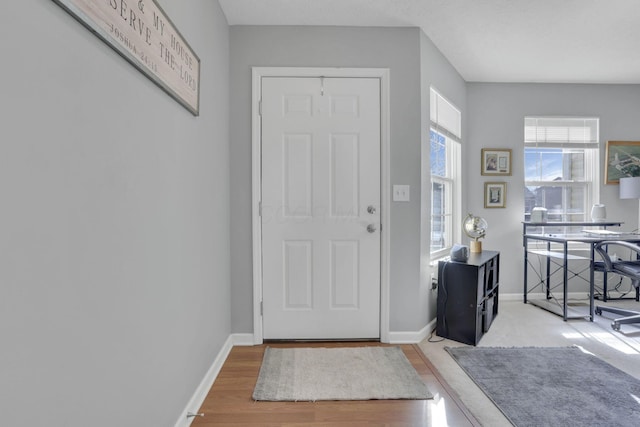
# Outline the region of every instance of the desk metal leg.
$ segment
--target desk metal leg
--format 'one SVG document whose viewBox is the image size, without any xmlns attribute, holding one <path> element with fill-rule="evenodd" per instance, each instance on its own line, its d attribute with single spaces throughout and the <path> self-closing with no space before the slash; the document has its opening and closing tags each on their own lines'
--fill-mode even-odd
<svg viewBox="0 0 640 427">
<path fill-rule="evenodd" d="M 523 226 L 523 238 L 524 260 L 524 273 L 523 296 L 523 300 L 526 305 L 527 302 L 528 275 L 527 271 L 528 269 L 528 244 L 526 235 L 527 227 L 524 223 Z"/>
<path fill-rule="evenodd" d="M 546 258 L 546 281 L 545 285 L 546 295 L 546 300 L 547 300 L 551 299 L 550 284 L 550 277 L 551 259 L 548 255 Z M 547 241 L 547 252 L 548 254 L 551 250 L 551 243 Z"/>
<path fill-rule="evenodd" d="M 567 318 L 567 306 L 568 284 L 568 272 L 567 274 L 568 266 L 568 245 L 566 241 L 564 244 L 564 253 L 563 270 L 564 268 L 563 275 L 563 318 L 566 322 Z"/>
<path fill-rule="evenodd" d="M 526 305 L 527 301 L 527 296 L 528 280 L 528 276 L 527 272 L 528 268 L 528 257 L 527 242 L 525 237 L 524 240 L 524 273 L 523 300 Z"/>
<path fill-rule="evenodd" d="M 594 267 L 594 243 L 591 243 L 590 248 L 590 287 L 589 296 L 590 306 L 589 304 L 590 310 L 590 321 L 593 322 L 594 318 L 594 306 L 595 290 Z M 606 293 L 606 287 L 605 290 Z M 605 279 L 606 281 L 606 276 Z"/>
</svg>

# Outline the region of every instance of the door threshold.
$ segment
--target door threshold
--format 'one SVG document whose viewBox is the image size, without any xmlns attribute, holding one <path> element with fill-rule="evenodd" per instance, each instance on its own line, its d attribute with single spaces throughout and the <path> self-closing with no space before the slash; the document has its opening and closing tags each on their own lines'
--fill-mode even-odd
<svg viewBox="0 0 640 427">
<path fill-rule="evenodd" d="M 362 343 L 366 342 L 375 343 L 379 343 L 381 342 L 379 338 L 335 338 L 337 339 L 329 338 L 322 338 L 320 339 L 267 339 L 263 340 L 263 344 L 274 343 L 320 343 L 325 342 L 329 343 L 340 342 L 355 342 Z"/>
</svg>

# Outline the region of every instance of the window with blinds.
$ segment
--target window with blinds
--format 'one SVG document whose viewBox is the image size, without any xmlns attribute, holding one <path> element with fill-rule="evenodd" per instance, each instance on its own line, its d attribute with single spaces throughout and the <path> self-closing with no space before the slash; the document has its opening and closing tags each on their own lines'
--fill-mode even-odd
<svg viewBox="0 0 640 427">
<path fill-rule="evenodd" d="M 561 117 L 525 117 L 524 124 L 525 210 L 524 216 L 526 221 L 530 219 L 531 210 L 535 207 L 547 208 L 549 221 L 588 221 L 591 204 L 598 201 L 599 185 L 599 118 Z"/>
<path fill-rule="evenodd" d="M 458 212 L 460 203 L 460 183 L 461 151 L 460 147 L 461 131 L 461 112 L 450 102 L 434 89 L 430 89 L 430 116 L 431 120 L 430 133 L 431 200 L 431 243 L 430 248 L 431 258 L 435 259 L 447 255 L 453 243 L 457 229 L 454 225 L 460 223 L 460 213 Z"/>
</svg>

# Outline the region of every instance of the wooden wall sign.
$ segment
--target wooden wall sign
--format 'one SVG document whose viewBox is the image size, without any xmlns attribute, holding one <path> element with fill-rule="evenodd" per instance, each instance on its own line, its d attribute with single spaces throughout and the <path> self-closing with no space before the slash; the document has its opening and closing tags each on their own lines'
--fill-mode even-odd
<svg viewBox="0 0 640 427">
<path fill-rule="evenodd" d="M 199 115 L 200 69 L 200 60 L 155 0 L 53 0 L 99 37 L 191 112 L 195 116 Z"/>
</svg>

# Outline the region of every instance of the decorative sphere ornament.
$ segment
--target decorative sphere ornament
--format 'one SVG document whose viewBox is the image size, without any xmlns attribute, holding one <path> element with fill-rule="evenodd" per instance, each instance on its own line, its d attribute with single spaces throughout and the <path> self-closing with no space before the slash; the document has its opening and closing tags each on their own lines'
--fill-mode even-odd
<svg viewBox="0 0 640 427">
<path fill-rule="evenodd" d="M 487 222 L 484 218 L 468 214 L 463 223 L 463 229 L 466 235 L 472 239 L 470 246 L 470 252 L 475 253 L 482 252 L 482 243 L 479 239 L 485 237 L 488 226 Z"/>
</svg>

